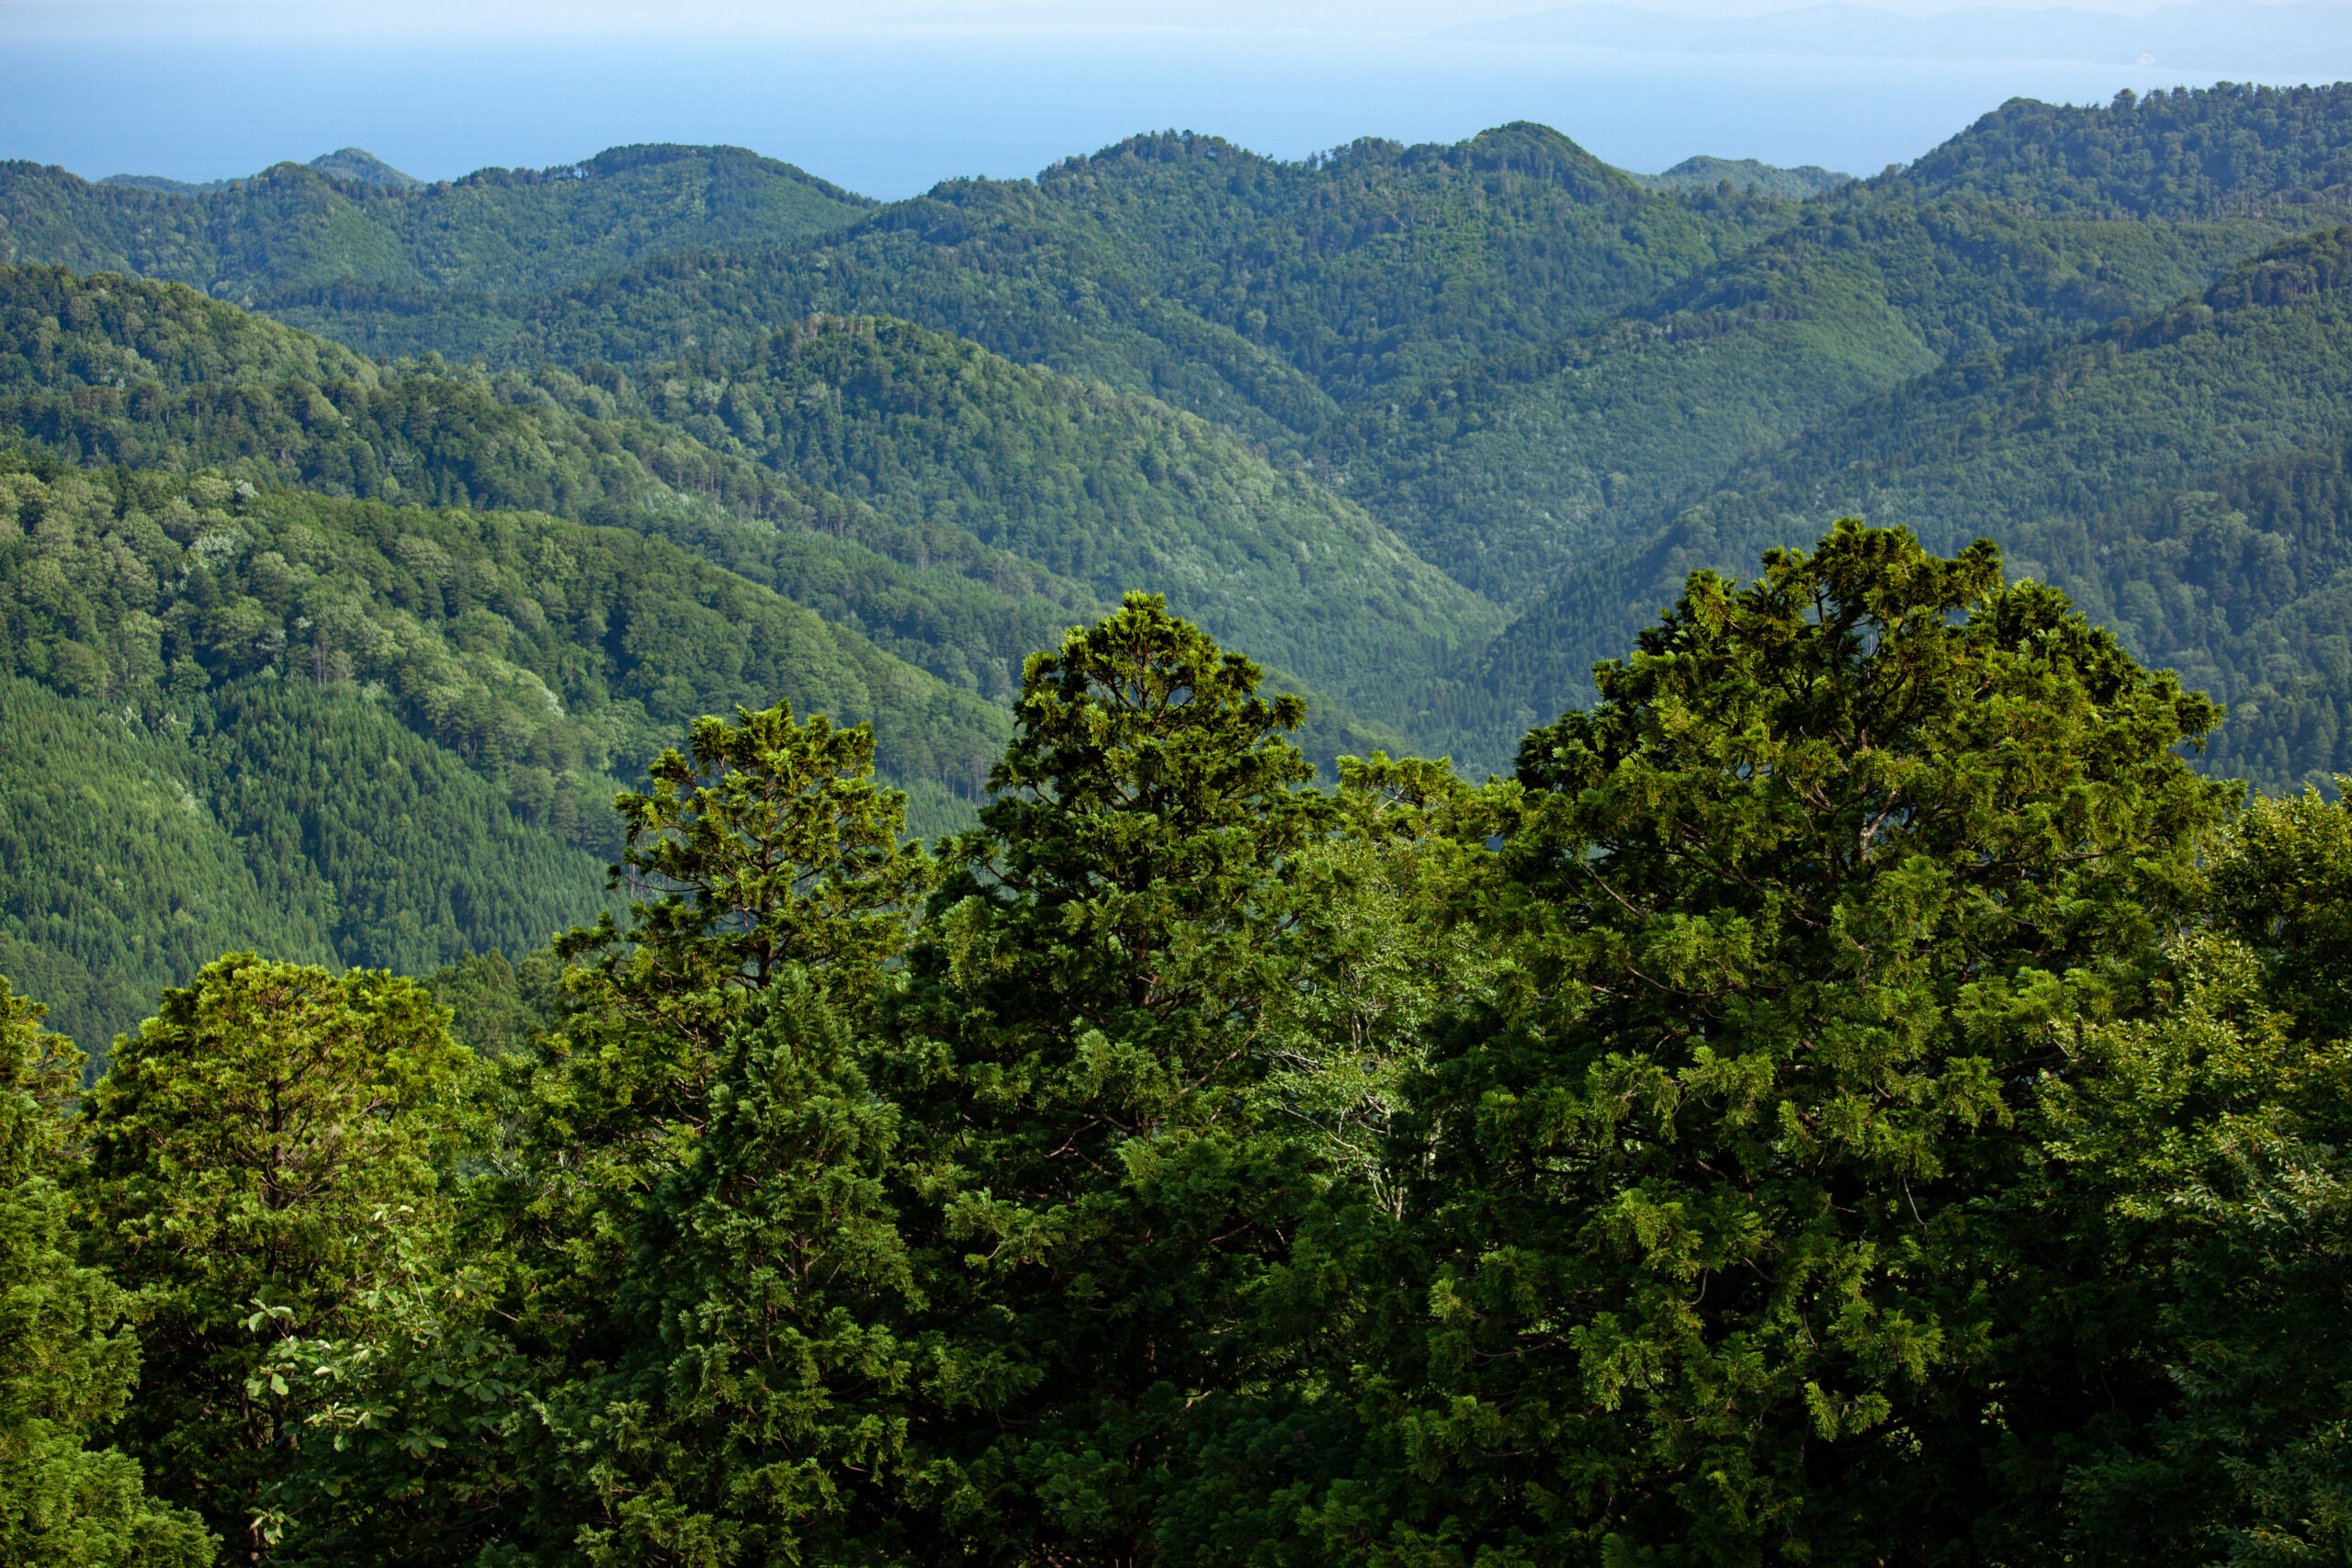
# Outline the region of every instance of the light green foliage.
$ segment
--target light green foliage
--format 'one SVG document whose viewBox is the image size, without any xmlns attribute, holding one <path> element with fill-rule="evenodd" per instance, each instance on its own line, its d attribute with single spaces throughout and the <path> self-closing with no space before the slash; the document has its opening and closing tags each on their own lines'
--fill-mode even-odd
<svg viewBox="0 0 2352 1568">
<path fill-rule="evenodd" d="M 2352 1420 L 2352 1376 L 2335 1334 L 2352 1235 L 2352 1191 L 2342 1151 L 2352 1109 L 2352 1048 L 2328 1021 L 2275 1010 L 2266 993 L 2264 952 L 2200 933 L 2178 944 L 2171 969 L 2177 1000 L 2155 1016 L 2078 1030 L 2064 1037 L 2065 1068 L 2044 1085 L 2036 1120 L 2055 1179 L 2035 1197 L 2030 1223 L 2052 1227 L 2072 1203 L 2088 1211 L 2077 1226 L 2091 1240 L 2071 1315 L 2091 1319 L 2111 1346 L 2102 1380 L 2117 1391 L 2154 1385 L 2165 1396 L 2138 1424 L 2109 1418 L 2074 1456 L 2064 1539 L 2078 1562 L 2254 1565 L 2316 1561 L 2345 1547 L 2352 1508 L 2343 1460 Z M 2343 812 L 2310 800 L 2267 806 L 2248 837 L 2266 839 L 2284 819 Z M 2302 936 L 2300 908 L 2278 922 L 2289 943 Z"/>
<path fill-rule="evenodd" d="M 530 950 L 597 909 L 596 861 L 617 852 L 610 795 L 696 714 L 784 697 L 886 723 L 883 765 L 935 784 L 935 818 L 975 787 L 1006 724 L 1000 709 L 936 682 L 852 634 L 660 540 L 526 515 L 433 513 L 237 488 L 216 476 L 93 476 L 0 462 L 0 653 L 17 673 L 81 699 L 70 705 L 14 685 L 8 701 L 56 743 L 50 752 L 13 751 L 2 767 L 24 769 L 19 812 L 0 832 L 26 848 L 0 907 L 0 938 L 93 1040 L 132 1024 L 154 987 L 184 979 L 211 953 L 243 943 L 293 956 L 429 971 L 471 949 Z M 85 782 L 112 805 L 99 813 L 76 804 Z"/>
<path fill-rule="evenodd" d="M 1459 918 L 1500 871 L 1486 842 L 1511 818 L 1520 790 L 1509 780 L 1470 787 L 1443 761 L 1374 754 L 1340 760 L 1338 830 L 1300 851 L 1294 942 L 1303 958 L 1300 971 L 1265 998 L 1266 1074 L 1248 1092 L 1261 1126 L 1287 1129 L 1313 1152 L 1329 1182 L 1361 1184 L 1370 1201 L 1392 1214 L 1400 1209 L 1412 1156 L 1393 1137 L 1408 1079 L 1420 1068 L 1426 1032 L 1437 1019 L 1489 998 L 1506 959 L 1476 927 Z"/>
<path fill-rule="evenodd" d="M 61 170 L 20 162 L 0 164 L 1 264 L 52 263 L 81 271 L 130 272 L 181 283 L 242 304 L 340 285 L 401 285 L 430 289 L 523 289 L 558 287 L 655 254 L 798 238 L 850 223 L 868 203 L 791 166 L 729 147 L 616 147 L 582 164 L 538 171 L 487 168 L 458 181 L 404 185 L 356 176 L 328 161 L 307 166 L 287 163 L 195 196 L 166 195 L 117 185 L 90 185 Z"/>
<path fill-rule="evenodd" d="M 116 1450 L 87 1448 L 88 1433 L 119 1415 L 138 1377 L 138 1340 L 123 1319 L 133 1303 L 103 1271 L 77 1266 L 60 1179 L 70 1171 L 63 1103 L 78 1084 L 80 1052 L 41 1028 L 42 1008 L 21 998 L 0 977 L 0 1562 L 74 1568 L 199 1568 L 212 1562 L 217 1545 L 190 1515 L 145 1496 L 140 1465 Z"/>
<path fill-rule="evenodd" d="M 364 1323 L 363 1293 L 387 1281 L 402 1226 L 433 1224 L 445 1208 L 444 1173 L 463 1145 L 468 1113 L 458 1100 L 472 1059 L 447 1035 L 445 1012 L 414 983 L 374 971 L 329 972 L 233 954 L 208 966 L 191 986 L 164 992 L 155 1018 L 119 1042 L 85 1110 L 89 1258 L 148 1296 L 141 1397 L 117 1431 L 167 1496 L 196 1508 L 221 1535 L 259 1548 L 276 1532 L 275 1485 L 294 1462 L 310 1402 L 268 1364 L 278 1342 L 347 1335 Z"/>
<path fill-rule="evenodd" d="M 2315 1035 L 2352 1037 L 2352 810 L 2346 809 L 2339 778 L 2335 807 L 2326 806 L 2311 791 L 2300 797 L 2255 801 L 2236 820 L 2211 870 L 2223 927 L 2264 956 L 2267 992 Z"/>
<path fill-rule="evenodd" d="M 1893 1543 L 1929 1560 L 1983 1529 L 2032 1536 L 2052 1504 L 2002 1429 L 2030 1447 L 2085 1419 L 2072 1391 L 2078 1347 L 2011 1337 L 2040 1308 L 2040 1288 L 2004 1289 L 2003 1237 L 1976 1211 L 2031 1170 L 2014 1127 L 2053 1022 L 2132 1007 L 2199 829 L 2217 819 L 2229 791 L 2196 780 L 2172 749 L 2211 725 L 2212 707 L 2142 670 L 2045 589 L 2003 589 L 1992 547 L 1931 558 L 1905 534 L 1843 525 L 1812 555 L 1782 551 L 1745 591 L 1702 572 L 1629 660 L 1601 668 L 1602 704 L 1531 736 L 1521 755 L 1529 798 L 1489 919 L 1516 939 L 1520 978 L 1494 1008 L 1464 1016 L 1416 1094 L 1413 1117 L 1437 1151 L 1407 1224 L 1431 1261 L 1418 1337 L 1400 1337 L 1381 1386 L 1387 1488 L 1334 1489 L 1326 1546 L 1375 1562 L 1487 1560 L 1536 1562 L 1560 1547 L 1680 1562 L 1760 1563 L 1773 1541 L 1819 1562 L 1873 1562 Z"/>
</svg>

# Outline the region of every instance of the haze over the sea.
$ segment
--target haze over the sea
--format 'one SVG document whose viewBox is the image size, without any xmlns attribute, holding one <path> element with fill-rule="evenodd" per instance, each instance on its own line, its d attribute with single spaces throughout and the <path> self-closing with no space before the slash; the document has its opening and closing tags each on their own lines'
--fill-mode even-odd
<svg viewBox="0 0 2352 1568">
<path fill-rule="evenodd" d="M 2229 62 L 2138 64 L 1670 52 L 1429 36 L 1447 18 L 1430 10 L 1388 17 L 1385 30 L 1334 30 L 1327 17 L 1272 15 L 1313 24 L 1253 29 L 1233 15 L 1192 27 L 923 24 L 826 30 L 818 27 L 646 31 L 555 25 L 532 32 L 206 27 L 191 6 L 0 3 L 0 155 L 58 164 L 91 178 L 121 172 L 212 180 L 355 143 L 424 178 L 451 177 L 488 164 L 543 167 L 620 143 L 658 141 L 744 144 L 879 198 L 903 197 L 953 175 L 1021 175 L 1140 130 L 1176 127 L 1218 133 L 1260 152 L 1293 158 L 1366 134 L 1447 141 L 1519 118 L 1553 124 L 1616 165 L 1651 173 L 1697 152 L 1869 173 L 1922 152 L 2009 96 L 2104 103 L 2120 89 L 2207 84 L 2233 73 Z M 1536 10 L 1503 0 L 1487 18 Z M 134 14 L 162 20 L 132 28 L 107 23 Z"/>
</svg>

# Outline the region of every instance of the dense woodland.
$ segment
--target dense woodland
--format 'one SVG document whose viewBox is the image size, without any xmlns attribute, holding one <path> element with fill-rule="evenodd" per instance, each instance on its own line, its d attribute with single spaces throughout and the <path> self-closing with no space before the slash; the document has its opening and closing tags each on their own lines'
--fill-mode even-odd
<svg viewBox="0 0 2352 1568">
<path fill-rule="evenodd" d="M 1440 147 L 1366 140 L 1294 164 L 1177 131 L 882 206 L 735 148 L 624 147 L 575 165 L 421 183 L 355 150 L 201 186 L 0 164 L 0 1562 L 114 1564 L 1314 1564 L 2307 1563 L 2352 1551 L 2345 1306 L 2352 710 L 2352 89 L 2216 85 L 2076 108 L 2013 101 L 1911 164 L 1866 180 L 1711 157 L 1634 176 L 1531 124 Z"/>
<path fill-rule="evenodd" d="M 1305 705 L 1145 594 L 1033 659 L 976 827 L 924 850 L 872 774 L 873 734 L 776 708 L 701 720 L 617 802 L 629 902 L 521 965 L 479 957 L 419 980 L 230 953 L 169 990 L 79 1100 L 81 1055 L 6 992 L 9 1362 L 0 1518 L 12 1561 L 169 1563 L 1187 1562 L 2301 1562 L 2345 1549 L 2346 989 L 2352 810 L 2319 797 L 2247 802 L 2182 759 L 2219 714 L 1977 544 L 1953 558 L 1849 523 L 1744 588 L 1702 572 L 1583 709 L 1528 737 L 1515 779 L 1473 787 L 1440 763 L 1351 761 L 1332 790 L 1288 739 Z"/>
</svg>

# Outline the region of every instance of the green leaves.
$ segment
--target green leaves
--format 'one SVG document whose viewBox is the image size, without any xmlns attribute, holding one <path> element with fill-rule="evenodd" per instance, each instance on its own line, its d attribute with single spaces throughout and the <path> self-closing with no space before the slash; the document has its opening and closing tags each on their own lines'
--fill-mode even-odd
<svg viewBox="0 0 2352 1568">
<path fill-rule="evenodd" d="M 1498 1501 L 1456 1521 L 1477 1536 L 1551 1524 L 1708 1562 L 1747 1562 L 1776 1538 L 1826 1562 L 1973 1529 L 1971 1507 L 1990 1506 L 1992 1450 L 1959 1411 L 2005 1377 L 2003 1338 L 2032 1304 L 2004 1291 L 2006 1237 L 1978 1208 L 2032 1172 L 2016 1128 L 2059 1022 L 2132 1004 L 2189 872 L 2188 849 L 2232 793 L 2195 780 L 2171 749 L 2212 723 L 2211 705 L 2141 670 L 2044 589 L 2004 589 L 1989 545 L 1939 560 L 1905 534 L 1845 523 L 1811 555 L 1777 551 L 1745 589 L 1702 572 L 1630 659 L 1597 671 L 1601 705 L 1532 735 L 1521 752 L 1528 799 L 1504 857 L 1514 880 L 1488 906 L 1528 978 L 1489 1018 L 1472 1014 L 1428 1073 L 1408 1119 L 1438 1149 L 1408 1223 L 1449 1270 L 1451 1307 L 1432 1321 L 1412 1405 L 1476 1397 L 1510 1425 L 1509 1440 L 1445 1452 L 1446 1467 L 1491 1478 Z M 1886 1434 L 1923 1451 L 1935 1483 L 1909 1483 Z M 1577 1497 L 1566 1518 L 1539 1497 Z"/>
<path fill-rule="evenodd" d="M 625 825 L 624 864 L 612 868 L 611 886 L 655 895 L 632 906 L 628 952 L 608 913 L 594 931 L 574 931 L 558 944 L 565 958 L 598 952 L 599 1000 L 649 1016 L 769 984 L 783 964 L 798 964 L 822 974 L 844 1004 L 871 1003 L 883 968 L 903 949 L 918 901 L 933 882 L 933 866 L 919 844 L 901 841 L 905 796 L 873 783 L 874 739 L 867 727 L 838 730 L 821 715 L 797 724 L 786 703 L 756 713 L 739 706 L 735 722 L 705 716 L 694 724 L 691 757 L 669 750 L 650 765 L 651 793 L 624 792 L 614 804 Z"/>
<path fill-rule="evenodd" d="M 156 1018 L 119 1042 L 85 1111 L 90 1159 L 82 1194 L 92 1222 L 91 1255 L 147 1296 L 145 1392 L 121 1434 L 172 1495 L 200 1510 L 224 1536 L 248 1535 L 262 1514 L 277 1519 L 274 1492 L 285 1471 L 277 1450 L 297 1440 L 309 1394 L 275 1354 L 280 1342 L 354 1335 L 379 1314 L 369 1294 L 400 1265 L 402 1227 L 447 1214 L 443 1177 L 469 1143 L 470 1113 L 460 1099 L 472 1059 L 446 1034 L 447 1014 L 414 983 L 366 970 L 344 974 L 233 954 L 207 967 L 192 986 L 164 992 Z"/>
<path fill-rule="evenodd" d="M 40 1027 L 43 1010 L 20 998 L 0 978 L 0 1561 L 96 1568 L 199 1568 L 211 1562 L 218 1544 L 191 1514 L 155 1501 L 143 1491 L 141 1465 L 112 1448 L 96 1451 L 86 1445 L 92 1429 L 120 1416 L 140 1376 L 136 1337 L 125 1321 L 139 1303 L 105 1271 L 78 1265 L 59 1178 L 66 1173 L 62 1092 L 77 1087 L 78 1053 Z"/>
</svg>

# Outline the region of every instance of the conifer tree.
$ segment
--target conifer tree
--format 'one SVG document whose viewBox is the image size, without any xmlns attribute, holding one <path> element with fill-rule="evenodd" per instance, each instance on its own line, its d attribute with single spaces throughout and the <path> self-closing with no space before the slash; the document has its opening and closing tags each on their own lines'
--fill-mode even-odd
<svg viewBox="0 0 2352 1568">
<path fill-rule="evenodd" d="M 17 996 L 0 977 L 0 1562 L 96 1568 L 200 1568 L 213 1561 L 218 1544 L 191 1515 L 147 1496 L 139 1463 L 117 1450 L 89 1448 L 90 1431 L 119 1416 L 139 1375 L 136 1332 L 124 1320 L 131 1299 L 102 1271 L 76 1264 L 65 1196 L 57 1183 L 65 1163 L 62 1091 L 76 1085 L 81 1055 L 69 1043 L 40 1029 L 44 1010 Z"/>
<path fill-rule="evenodd" d="M 166 1495 L 193 1506 L 242 1551 L 262 1551 L 277 1529 L 272 1495 L 306 1438 L 313 1394 L 267 1370 L 282 1342 L 364 1333 L 363 1298 L 394 1264 L 401 1228 L 432 1223 L 449 1202 L 445 1169 L 465 1146 L 468 1113 L 458 1098 L 472 1058 L 447 1034 L 447 1012 L 413 981 L 373 971 L 342 974 L 232 953 L 208 966 L 190 986 L 170 989 L 138 1034 L 119 1037 L 86 1106 L 88 1253 L 149 1298 L 141 1393 L 119 1432 Z"/>
<path fill-rule="evenodd" d="M 1377 1354 L 1386 1459 L 1329 1494 L 1318 1524 L 1333 1554 L 1379 1562 L 1936 1561 L 1977 1535 L 2015 1540 L 2059 1447 L 2109 1399 L 2080 1331 L 2042 1311 L 2066 1242 L 1985 1211 L 2036 1164 L 2019 1123 L 2041 1075 L 2067 1069 L 2052 1024 L 2141 1006 L 2199 834 L 2233 793 L 2195 778 L 2175 750 L 2215 722 L 2214 706 L 2142 668 L 2046 588 L 2004 585 L 1989 543 L 1940 560 L 1906 534 L 1843 524 L 1811 552 L 1776 551 L 1747 588 L 1701 572 L 1630 660 L 1599 668 L 1600 705 L 1529 736 L 1519 770 L 1530 795 L 1489 929 L 1514 942 L 1521 977 L 1496 1006 L 1460 1020 L 1417 1091 L 1411 1120 L 1436 1155 L 1412 1198 L 1414 1243 L 1435 1261 L 1394 1301 L 1399 1332 Z"/>
<path fill-rule="evenodd" d="M 885 1560 L 912 1467 L 908 1409 L 918 1355 L 900 1336 L 919 1301 L 884 1182 L 897 1138 L 897 1111 L 873 1094 L 858 1064 L 858 1043 L 808 975 L 795 964 L 776 972 L 731 1031 L 725 1061 L 711 1088 L 711 1122 L 688 1167 L 653 1195 L 637 1237 L 636 1258 L 619 1310 L 638 1336 L 616 1370 L 551 1401 L 546 1416 L 582 1455 L 571 1483 L 582 1551 L 600 1563 L 853 1562 Z"/>
<path fill-rule="evenodd" d="M 1249 1136 L 1257 1118 L 1247 1090 L 1267 1072 L 1266 1006 L 1295 973 L 1298 855 L 1334 818 L 1330 800 L 1306 788 L 1314 771 L 1284 736 L 1304 716 L 1298 697 L 1260 697 L 1261 671 L 1144 594 L 1130 594 L 1118 612 L 1027 662 L 1013 741 L 989 781 L 995 798 L 954 852 L 957 865 L 911 958 L 911 986 L 892 1016 L 892 1089 L 908 1112 L 910 1207 L 925 1213 L 920 1282 L 954 1350 L 932 1383 L 940 1452 L 936 1520 L 968 1549 L 1005 1562 L 1067 1553 L 1122 1561 L 1137 1553 L 1190 1399 L 1235 1373 L 1250 1288 L 1282 1242 L 1305 1185 L 1297 1144 Z"/>
</svg>

